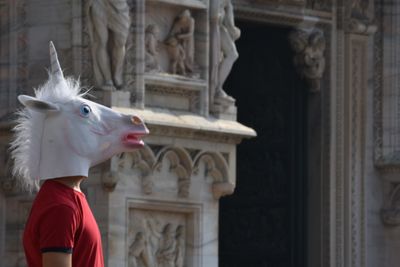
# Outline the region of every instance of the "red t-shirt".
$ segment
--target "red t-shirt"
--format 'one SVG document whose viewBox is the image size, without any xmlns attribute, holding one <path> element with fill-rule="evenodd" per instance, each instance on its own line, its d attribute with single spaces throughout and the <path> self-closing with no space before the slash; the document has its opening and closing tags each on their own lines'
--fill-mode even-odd
<svg viewBox="0 0 400 267">
<path fill-rule="evenodd" d="M 32 207 L 24 232 L 23 242 L 27 261 L 29 267 L 42 267 L 42 253 L 51 252 L 55 252 L 72 253 L 72 267 L 104 267 L 100 233 L 97 224 L 88 204 L 84 194 L 53 180 L 45 181 L 37 195 Z"/>
</svg>

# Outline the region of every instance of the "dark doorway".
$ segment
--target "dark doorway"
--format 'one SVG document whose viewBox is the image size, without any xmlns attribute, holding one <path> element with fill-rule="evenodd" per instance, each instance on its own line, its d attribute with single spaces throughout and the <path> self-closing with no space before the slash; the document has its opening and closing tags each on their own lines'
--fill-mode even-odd
<svg viewBox="0 0 400 267">
<path fill-rule="evenodd" d="M 220 199 L 219 267 L 306 267 L 306 215 L 305 202 L 307 152 L 305 143 L 306 111 L 307 91 L 304 83 L 296 72 L 293 63 L 293 53 L 289 45 L 288 36 L 290 29 L 246 22 L 242 22 L 238 24 L 242 32 L 242 36 L 236 43 L 240 55 L 224 87 L 228 93 L 236 99 L 238 108 L 238 120 L 257 131 L 259 137 L 249 140 L 245 140 L 238 146 L 237 169 L 237 185 L 234 195 Z"/>
</svg>

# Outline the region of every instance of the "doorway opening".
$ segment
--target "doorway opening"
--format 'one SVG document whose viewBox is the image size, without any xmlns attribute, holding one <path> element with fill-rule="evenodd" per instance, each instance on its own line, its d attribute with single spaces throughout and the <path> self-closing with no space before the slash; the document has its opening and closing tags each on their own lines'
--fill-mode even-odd
<svg viewBox="0 0 400 267">
<path fill-rule="evenodd" d="M 291 29 L 244 21 L 236 23 L 243 34 L 236 44 L 240 57 L 236 62 L 224 87 L 227 93 L 235 98 L 238 109 L 238 121 L 257 130 L 258 137 L 250 140 L 244 140 L 237 148 L 237 184 L 234 194 L 220 199 L 219 240 L 219 267 L 247 266 L 252 267 L 305 267 L 307 251 L 307 208 L 306 190 L 307 186 L 307 147 L 306 143 L 307 111 L 307 87 L 296 71 L 293 62 L 294 54 L 290 48 L 288 36 Z"/>
</svg>

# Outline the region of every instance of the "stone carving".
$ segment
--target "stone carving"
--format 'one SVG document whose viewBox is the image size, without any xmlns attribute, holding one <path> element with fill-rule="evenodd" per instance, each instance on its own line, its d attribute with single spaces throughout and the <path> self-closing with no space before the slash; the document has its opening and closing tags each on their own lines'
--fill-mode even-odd
<svg viewBox="0 0 400 267">
<path fill-rule="evenodd" d="M 160 67 L 158 58 L 159 56 L 158 48 L 159 40 L 158 41 L 159 30 L 158 26 L 154 24 L 151 24 L 146 27 L 145 36 L 146 59 L 146 71 L 160 71 Z"/>
<path fill-rule="evenodd" d="M 175 265 L 176 239 L 175 241 L 174 231 L 172 225 L 168 222 L 164 227 L 161 234 L 160 239 L 158 250 L 156 252 L 156 257 L 158 265 L 158 266 L 163 267 L 174 267 Z"/>
<path fill-rule="evenodd" d="M 176 37 L 169 37 L 165 42 L 170 60 L 170 72 L 173 74 L 177 74 L 186 75 L 185 62 L 184 64 L 185 57 L 185 53 L 183 48 Z"/>
<path fill-rule="evenodd" d="M 134 241 L 132 243 L 129 248 L 129 267 L 150 267 L 155 266 L 152 264 L 152 260 L 145 234 L 142 232 L 138 232 L 135 237 Z"/>
<path fill-rule="evenodd" d="M 167 50 L 170 57 L 171 65 L 170 73 L 176 74 L 180 74 L 185 75 L 188 73 L 193 73 L 194 63 L 194 35 L 195 21 L 191 14 L 190 10 L 186 9 L 179 15 L 175 19 L 169 34 L 165 42 L 167 46 Z"/>
<path fill-rule="evenodd" d="M 110 192 L 114 191 L 118 181 L 119 181 L 119 177 L 118 172 L 111 170 L 107 170 L 107 168 L 104 168 L 101 176 L 103 187 L 106 191 Z"/>
<path fill-rule="evenodd" d="M 182 267 L 184 262 L 185 252 L 185 242 L 184 225 L 178 225 L 175 229 L 172 223 L 167 223 L 163 226 L 162 231 L 158 230 L 156 225 L 149 220 L 148 221 L 148 227 L 150 234 L 153 238 L 157 240 L 155 243 L 157 243 L 155 251 L 154 256 L 155 261 L 159 267 Z"/>
<path fill-rule="evenodd" d="M 372 21 L 370 17 L 369 10 L 369 0 L 352 0 L 349 4 L 348 9 L 349 9 L 348 13 L 348 17 L 345 23 L 345 28 L 347 32 L 359 34 L 372 34 L 376 32 L 377 28 Z"/>
<path fill-rule="evenodd" d="M 199 167 L 200 162 L 204 162 L 205 166 L 205 177 L 211 177 L 213 181 L 212 188 L 213 195 L 215 199 L 219 199 L 220 197 L 232 194 L 234 191 L 235 185 L 229 182 L 228 177 L 228 167 L 226 162 L 224 158 L 217 154 L 213 153 L 201 153 L 195 160 L 194 169 L 193 173 L 198 173 Z"/>
<path fill-rule="evenodd" d="M 175 263 L 175 267 L 183 267 L 184 263 L 185 255 L 185 239 L 184 226 L 182 225 L 178 225 L 176 229 L 176 233 L 175 237 L 176 241 Z"/>
<path fill-rule="evenodd" d="M 92 60 L 95 85 L 105 90 L 112 90 L 115 88 L 119 89 L 123 87 L 123 68 L 125 56 L 125 46 L 129 32 L 130 22 L 129 9 L 126 0 L 91 0 L 86 5 L 86 12 L 88 19 L 89 33 L 91 42 Z"/>
<path fill-rule="evenodd" d="M 124 172 L 129 173 L 131 169 L 136 168 L 140 170 L 140 177 L 141 185 L 143 193 L 148 195 L 153 193 L 154 181 L 153 174 L 153 170 L 155 163 L 155 159 L 154 155 L 151 150 L 147 146 L 143 149 L 139 150 L 129 153 L 123 153 L 118 157 L 112 159 L 118 161 L 115 163 L 119 172 Z"/>
<path fill-rule="evenodd" d="M 178 180 L 177 179 L 178 192 L 178 196 L 182 198 L 186 198 L 189 196 L 190 186 L 190 179 L 192 172 L 192 165 L 190 157 L 186 151 L 179 149 L 167 148 L 160 153 L 155 169 L 161 170 L 161 166 L 164 158 L 168 159 L 170 163 L 170 172 L 176 173 Z"/>
<path fill-rule="evenodd" d="M 241 33 L 239 28 L 235 27 L 234 20 L 233 7 L 230 0 L 222 0 L 218 1 L 215 1 L 218 6 L 214 7 L 215 13 L 211 15 L 211 48 L 212 46 L 211 67 L 210 80 L 211 96 L 215 104 L 224 105 L 228 105 L 234 103 L 234 99 L 226 94 L 223 89 L 223 85 L 229 74 L 235 61 L 238 59 L 238 53 L 234 42 L 239 38 Z"/>
<path fill-rule="evenodd" d="M 316 92 L 320 91 L 321 84 L 321 80 L 325 69 L 325 62 L 324 53 L 326 45 L 324 36 L 323 31 L 316 29 L 305 30 L 303 29 L 300 29 L 293 31 L 289 34 L 289 38 L 292 48 L 295 52 L 294 63 L 297 69 L 299 74 L 308 82 L 310 92 Z"/>
<path fill-rule="evenodd" d="M 123 153 L 112 159 L 111 167 L 111 171 L 103 172 L 102 177 L 105 189 L 113 190 L 119 179 L 120 173 L 124 173 L 129 174 L 135 168 L 141 171 L 139 176 L 143 193 L 148 195 L 153 193 L 155 184 L 154 177 L 154 172 L 161 172 L 166 159 L 168 162 L 166 168 L 167 172 L 173 173 L 176 178 L 177 191 L 178 197 L 183 198 L 189 197 L 192 175 L 198 175 L 200 166 L 200 163 L 204 163 L 205 176 L 210 178 L 213 184 L 211 189 L 215 198 L 218 199 L 222 196 L 233 193 L 234 185 L 228 181 L 228 165 L 224 157 L 217 153 L 213 152 L 200 152 L 196 153 L 192 161 L 191 155 L 185 149 L 174 147 L 165 147 L 157 151 L 155 156 L 152 150 L 147 145 L 145 148 L 129 153 Z"/>
</svg>

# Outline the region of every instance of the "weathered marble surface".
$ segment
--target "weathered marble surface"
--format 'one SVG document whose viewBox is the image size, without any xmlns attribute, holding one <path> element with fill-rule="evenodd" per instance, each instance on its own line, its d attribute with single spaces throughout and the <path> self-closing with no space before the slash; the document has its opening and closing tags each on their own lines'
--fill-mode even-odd
<svg viewBox="0 0 400 267">
<path fill-rule="evenodd" d="M 130 10 L 131 24 L 128 38 L 124 79 L 127 83 L 127 91 L 99 93 L 99 99 L 116 109 L 130 113 L 131 108 L 141 113 L 148 122 L 153 133 L 147 140 L 149 146 L 138 154 L 128 155 L 122 162 L 117 158 L 93 170 L 84 187 L 102 233 L 107 266 L 129 266 L 129 250 L 141 223 L 131 218 L 153 216 L 159 223 L 158 231 L 169 222 L 175 226 L 185 224 L 185 259 L 188 266 L 218 266 L 218 234 L 218 197 L 232 191 L 235 184 L 235 145 L 245 136 L 253 136 L 254 132 L 236 122 L 236 107 L 213 106 L 210 87 L 210 56 L 214 48 L 211 44 L 210 14 L 217 14 L 216 0 L 153 0 L 149 1 L 127 1 Z M 400 231 L 398 226 L 387 226 L 382 220 L 382 207 L 398 207 L 397 197 L 390 202 L 393 190 L 398 187 L 398 118 L 397 61 L 398 56 L 397 17 L 398 6 L 388 1 L 345 1 L 341 4 L 330 0 L 232 0 L 236 18 L 292 28 L 317 27 L 323 31 L 326 43 L 325 50 L 321 49 L 325 62 L 325 71 L 320 81 L 320 91 L 313 99 L 323 106 L 321 113 L 312 113 L 311 118 L 320 118 L 321 138 L 315 138 L 318 160 L 311 162 L 310 174 L 316 182 L 311 189 L 314 220 L 309 226 L 318 225 L 319 232 L 310 236 L 310 266 L 397 266 L 400 261 Z M 81 75 L 84 85 L 93 85 L 90 42 L 83 2 L 78 0 L 20 0 L 16 1 L 0 1 L 0 23 L 2 31 L 0 38 L 0 118 L 5 119 L 17 107 L 16 94 L 32 93 L 32 89 L 46 78 L 47 44 L 50 39 L 57 45 L 66 74 Z M 0 267 L 24 266 L 23 253 L 20 245 L 22 229 L 33 196 L 16 194 L 6 177 L 0 174 L 2 180 L 0 194 L 0 259 Z M 176 17 L 187 8 L 195 20 L 194 41 L 195 75 L 168 75 L 169 59 L 164 42 Z M 158 67 L 146 70 L 145 28 L 151 24 L 158 25 Z M 1 121 L 0 143 L 4 148 L 9 141 L 10 125 Z M 374 29 L 371 21 L 377 22 L 378 30 L 374 38 L 372 34 Z M 5 157 L 0 157 L 0 173 L 5 167 Z M 381 151 L 388 161 L 377 162 Z M 311 138 L 318 133 L 310 133 Z"/>
</svg>

